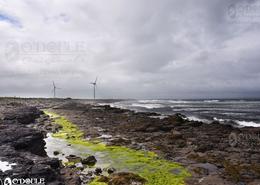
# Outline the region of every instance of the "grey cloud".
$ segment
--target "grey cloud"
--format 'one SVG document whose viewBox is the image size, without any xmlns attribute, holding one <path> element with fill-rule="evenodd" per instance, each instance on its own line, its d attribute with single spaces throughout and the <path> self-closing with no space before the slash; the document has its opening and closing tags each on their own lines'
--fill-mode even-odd
<svg viewBox="0 0 260 185">
<path fill-rule="evenodd" d="M 0 95 L 35 96 L 50 96 L 51 83 L 54 79 L 62 88 L 58 95 L 64 97 L 92 98 L 92 87 L 88 84 L 99 75 L 98 88 L 98 97 L 103 98 L 196 98 L 219 97 L 256 97 L 260 89 L 259 37 L 260 27 L 260 1 L 230 0 L 210 1 L 200 0 L 195 3 L 188 0 L 164 0 L 160 1 L 152 0 L 139 0 L 127 1 L 113 0 L 108 2 L 103 0 L 91 1 L 80 0 L 76 2 L 58 0 L 43 3 L 36 1 L 21 1 L 16 5 L 12 0 L 5 3 L 2 11 L 12 14 L 21 21 L 24 27 L 19 29 L 0 21 L 1 43 L 0 66 Z M 19 43 L 38 41 L 44 43 L 66 41 L 73 43 L 81 42 L 85 44 L 81 52 L 59 52 L 55 55 L 49 52 L 41 53 L 36 51 L 36 55 L 29 54 L 30 60 L 22 58 L 29 53 L 21 53 L 19 57 L 11 61 L 7 61 L 5 49 L 9 37 Z M 242 12 L 236 8 L 240 6 L 248 6 L 257 8 L 253 18 L 248 18 L 248 12 Z"/>
</svg>

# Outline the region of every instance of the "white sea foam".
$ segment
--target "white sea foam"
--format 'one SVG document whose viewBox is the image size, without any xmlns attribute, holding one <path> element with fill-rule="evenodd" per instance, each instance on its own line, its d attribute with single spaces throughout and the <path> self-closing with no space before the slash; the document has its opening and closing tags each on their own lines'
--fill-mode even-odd
<svg viewBox="0 0 260 185">
<path fill-rule="evenodd" d="M 170 100 L 167 102 L 176 104 L 181 103 L 189 103 L 191 102 L 180 100 Z"/>
<path fill-rule="evenodd" d="M 216 103 L 220 101 L 218 100 L 205 100 L 202 102 L 211 103 Z"/>
<path fill-rule="evenodd" d="M 260 127 L 260 124 L 258 123 L 256 123 L 252 121 L 242 121 L 236 120 L 238 121 L 234 121 L 239 125 L 245 127 Z"/>
<path fill-rule="evenodd" d="M 110 107 L 115 108 L 119 108 L 124 109 L 128 107 L 119 103 L 110 103 L 105 105 L 110 105 Z"/>
<path fill-rule="evenodd" d="M 104 139 L 108 139 L 112 138 L 112 135 L 106 134 L 104 134 L 99 137 L 98 138 Z"/>
<path fill-rule="evenodd" d="M 171 109 L 176 112 L 181 111 L 197 111 L 201 109 L 199 108 L 175 108 L 175 106 L 169 106 L 174 109 Z"/>
<path fill-rule="evenodd" d="M 110 103 L 98 103 L 99 107 L 100 106 L 110 105 Z"/>
<path fill-rule="evenodd" d="M 182 113 L 186 115 L 190 115 L 189 120 L 200 121 L 207 123 L 211 123 L 213 121 L 217 121 L 224 124 L 229 124 L 236 123 L 235 125 L 239 127 L 251 126 L 254 127 L 260 127 L 260 122 L 257 120 L 249 120 L 253 117 L 249 116 L 254 113 L 256 115 L 259 111 L 260 101 L 256 101 L 232 100 L 226 100 L 224 101 L 216 99 L 192 100 L 156 100 L 143 100 L 135 100 L 125 101 L 110 103 L 110 106 L 125 109 L 130 109 L 136 111 L 136 112 L 143 111 L 146 109 L 150 111 L 155 111 L 152 109 L 157 109 L 156 112 L 159 111 L 159 113 L 164 114 L 165 112 L 169 113 L 169 108 L 173 109 L 172 110 L 172 114 L 178 112 Z M 168 108 L 166 109 L 158 109 L 160 108 Z M 198 113 L 200 115 L 195 115 Z"/>
<path fill-rule="evenodd" d="M 159 100 L 138 100 L 139 103 L 151 103 L 152 101 L 152 103 L 161 101 Z"/>
<path fill-rule="evenodd" d="M 0 170 L 4 172 L 8 170 L 11 170 L 13 168 L 11 167 L 17 164 L 15 163 L 11 163 L 3 161 L 0 161 Z"/>
<path fill-rule="evenodd" d="M 168 115 L 159 115 L 157 116 L 148 116 L 151 118 L 156 118 L 163 119 L 168 117 Z"/>
<path fill-rule="evenodd" d="M 194 116 L 188 116 L 185 118 L 191 121 L 200 121 L 206 123 L 210 123 L 210 121 L 206 119 L 202 119 Z"/>
<path fill-rule="evenodd" d="M 141 107 L 149 109 L 158 108 L 160 108 L 165 107 L 165 106 L 161 104 L 149 103 L 145 104 L 133 103 L 132 106 L 135 107 Z"/>
<path fill-rule="evenodd" d="M 223 119 L 214 117 L 213 120 L 216 121 L 221 122 L 225 122 L 225 120 Z"/>
</svg>

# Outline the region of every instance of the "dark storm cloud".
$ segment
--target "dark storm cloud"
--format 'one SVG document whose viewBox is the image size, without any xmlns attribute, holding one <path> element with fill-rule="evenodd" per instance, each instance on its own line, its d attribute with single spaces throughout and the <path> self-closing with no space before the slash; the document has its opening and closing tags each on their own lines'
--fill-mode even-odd
<svg viewBox="0 0 260 185">
<path fill-rule="evenodd" d="M 165 0 L 160 1 L 150 0 L 137 0 L 129 1 L 113 0 L 108 2 L 103 0 L 91 1 L 80 0 L 75 2 L 58 0 L 49 2 L 33 1 L 4 1 L 0 3 L 0 12 L 6 12 L 17 19 L 23 27 L 16 27 L 9 21 L 0 21 L 1 43 L 2 49 L 0 60 L 0 83 L 1 95 L 34 96 L 51 96 L 51 85 L 52 79 L 63 88 L 58 95 L 65 97 L 92 97 L 92 87 L 88 84 L 98 76 L 98 96 L 104 98 L 191 98 L 224 97 L 255 97 L 260 91 L 260 56 L 259 52 L 260 16 L 260 1 L 240 1 L 230 0 L 212 1 L 200 0 L 195 2 L 186 0 L 181 1 Z M 35 43 L 41 44 L 39 49 Z"/>
</svg>

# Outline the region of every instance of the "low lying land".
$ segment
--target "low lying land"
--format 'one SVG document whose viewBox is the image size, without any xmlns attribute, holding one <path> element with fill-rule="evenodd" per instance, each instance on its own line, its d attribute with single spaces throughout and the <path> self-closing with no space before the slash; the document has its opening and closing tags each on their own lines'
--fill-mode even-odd
<svg viewBox="0 0 260 185">
<path fill-rule="evenodd" d="M 242 184 L 256 185 L 260 184 L 260 128 L 237 128 L 227 125 L 222 125 L 217 122 L 209 124 L 193 121 L 189 121 L 182 115 L 177 114 L 161 119 L 157 113 L 138 113 L 128 110 L 124 110 L 107 106 L 100 106 L 95 102 L 82 100 L 44 99 L 22 99 L 0 98 L 0 160 L 14 164 L 10 170 L 0 171 L 0 178 L 10 177 L 29 178 L 44 178 L 47 184 L 74 184 L 89 183 L 99 185 L 112 184 L 166 184 L 162 180 L 167 180 L 168 184 L 195 184 L 213 185 L 225 184 L 229 185 Z M 91 156 L 66 155 L 66 151 L 54 151 L 55 155 L 51 156 L 46 151 L 47 133 L 52 133 L 53 137 L 64 140 L 72 147 L 79 144 L 94 151 Z M 109 167 L 100 168 L 100 159 L 107 159 L 112 159 L 107 161 Z M 60 160 L 62 156 L 69 161 L 62 164 Z M 112 163 L 121 159 L 120 164 Z M 79 160 L 73 164 L 71 159 Z M 103 154 L 110 155 L 104 158 Z M 122 159 L 122 155 L 127 157 Z"/>
</svg>

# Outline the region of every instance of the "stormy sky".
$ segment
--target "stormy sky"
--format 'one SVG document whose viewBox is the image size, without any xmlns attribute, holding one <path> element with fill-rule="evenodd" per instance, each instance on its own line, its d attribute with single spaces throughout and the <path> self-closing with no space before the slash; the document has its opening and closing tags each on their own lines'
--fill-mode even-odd
<svg viewBox="0 0 260 185">
<path fill-rule="evenodd" d="M 143 99 L 166 98 L 248 98 L 260 96 L 260 1 L 218 0 L 125 0 L 32 0 L 0 0 L 0 96 L 48 97 L 52 97 L 52 80 L 62 89 L 57 90 L 58 97 L 92 98 L 92 87 L 90 83 L 98 76 L 97 87 L 97 98 L 138 98 Z"/>
</svg>

